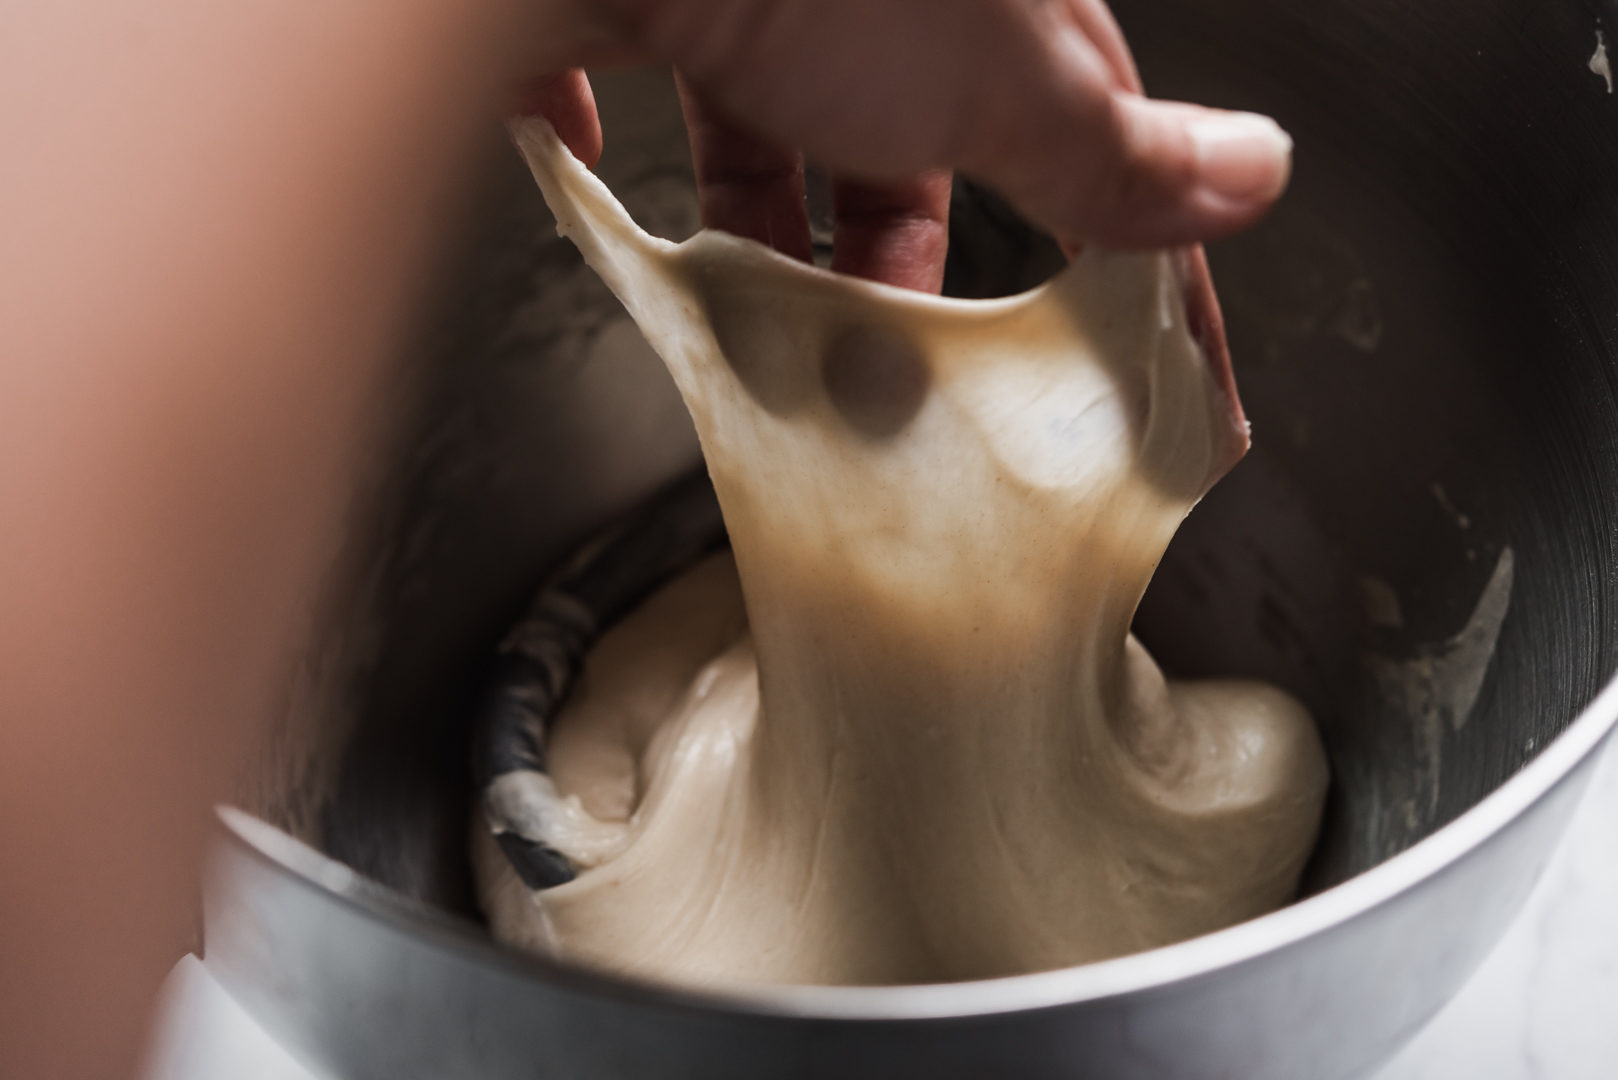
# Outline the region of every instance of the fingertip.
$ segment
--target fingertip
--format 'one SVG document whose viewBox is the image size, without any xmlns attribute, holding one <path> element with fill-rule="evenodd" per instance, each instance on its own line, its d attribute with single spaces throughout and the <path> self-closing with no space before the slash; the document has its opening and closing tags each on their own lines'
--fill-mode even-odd
<svg viewBox="0 0 1618 1080">
<path fill-rule="evenodd" d="M 564 144 L 587 168 L 595 169 L 603 150 L 603 137 L 592 89 L 583 69 L 576 68 L 558 75 L 536 78 L 520 84 L 516 91 L 512 109 L 516 115 L 540 115 L 550 122 Z"/>
<path fill-rule="evenodd" d="M 1290 179 L 1293 144 L 1290 137 L 1273 119 L 1253 113 L 1225 111 L 1124 95 L 1120 101 L 1123 160 L 1116 198 L 1092 217 L 1089 238 L 1125 248 L 1175 246 L 1223 237 L 1240 231 L 1260 219 L 1283 193 Z"/>
<path fill-rule="evenodd" d="M 1290 178 L 1293 144 L 1291 137 L 1271 118 L 1254 113 L 1207 110 L 1185 124 L 1196 159 L 1198 196 L 1211 203 L 1229 205 L 1232 210 L 1269 207 L 1282 194 Z"/>
</svg>

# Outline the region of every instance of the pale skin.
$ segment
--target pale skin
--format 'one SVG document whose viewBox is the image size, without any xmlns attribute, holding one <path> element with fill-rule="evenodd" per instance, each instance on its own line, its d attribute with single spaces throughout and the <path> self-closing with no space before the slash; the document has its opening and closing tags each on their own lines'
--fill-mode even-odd
<svg viewBox="0 0 1618 1080">
<path fill-rule="evenodd" d="M 536 6 L 498 0 L 350 0 L 346 3 L 58 0 L 0 11 L 0 475 L 0 1077 L 107 1078 L 130 1075 L 155 989 L 188 940 L 208 805 L 223 798 L 257 727 L 273 716 L 338 542 L 356 475 L 379 425 L 391 367 L 483 117 L 503 103 L 545 111 L 580 157 L 591 161 L 602 139 L 578 64 L 637 60 L 673 64 L 683 72 L 705 222 L 805 255 L 799 149 L 838 175 L 836 266 L 846 272 L 931 291 L 941 282 L 950 169 L 994 186 L 1031 218 L 1070 241 L 1134 246 L 1188 243 L 1236 231 L 1263 214 L 1286 184 L 1290 142 L 1268 121 L 1144 99 L 1127 49 L 1101 0 L 555 0 Z"/>
</svg>

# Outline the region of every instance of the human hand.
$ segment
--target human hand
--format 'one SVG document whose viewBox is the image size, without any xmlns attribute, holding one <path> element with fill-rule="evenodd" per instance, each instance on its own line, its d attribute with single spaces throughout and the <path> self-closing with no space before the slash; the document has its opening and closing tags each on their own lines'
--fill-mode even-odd
<svg viewBox="0 0 1618 1080">
<path fill-rule="evenodd" d="M 937 210 L 937 198 L 922 198 L 912 178 L 947 168 L 958 168 L 998 189 L 1032 220 L 1071 242 L 1099 242 L 1118 247 L 1172 246 L 1237 232 L 1263 214 L 1284 189 L 1290 166 L 1290 139 L 1268 118 L 1147 100 L 1118 27 L 1101 0 L 939 2 L 923 0 L 602 0 L 590 6 L 595 20 L 594 55 L 631 54 L 674 62 L 688 79 L 687 105 L 700 93 L 696 154 L 703 170 L 703 116 L 725 115 L 729 133 L 751 130 L 770 142 L 748 146 L 727 135 L 715 136 L 714 177 L 734 180 L 736 163 L 761 166 L 713 203 L 733 209 L 771 170 L 777 174 L 769 206 L 783 207 L 787 155 L 766 146 L 802 147 L 816 161 L 883 194 L 884 218 L 914 223 Z M 600 136 L 580 73 L 554 81 L 549 115 L 570 145 L 583 132 L 598 150 Z"/>
</svg>

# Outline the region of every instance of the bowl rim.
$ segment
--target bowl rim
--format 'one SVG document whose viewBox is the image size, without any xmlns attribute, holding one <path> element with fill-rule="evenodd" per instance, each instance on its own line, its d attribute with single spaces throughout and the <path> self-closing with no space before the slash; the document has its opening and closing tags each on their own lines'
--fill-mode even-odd
<svg viewBox="0 0 1618 1080">
<path fill-rule="evenodd" d="M 245 811 L 223 804 L 214 809 L 225 842 L 395 932 L 523 979 L 648 1006 L 813 1020 L 898 1021 L 983 1017 L 1063 1006 L 1162 988 L 1260 958 L 1364 915 L 1456 863 L 1504 829 L 1563 782 L 1597 751 L 1618 724 L 1618 678 L 1616 674 L 1576 718 L 1529 762 L 1467 811 L 1410 847 L 1346 881 L 1269 914 L 1188 940 L 1117 958 L 1043 972 L 953 983 L 898 986 L 763 986 L 745 990 L 688 988 L 602 972 L 576 963 L 522 953 L 498 944 L 478 925 L 411 898 L 367 877 Z"/>
</svg>

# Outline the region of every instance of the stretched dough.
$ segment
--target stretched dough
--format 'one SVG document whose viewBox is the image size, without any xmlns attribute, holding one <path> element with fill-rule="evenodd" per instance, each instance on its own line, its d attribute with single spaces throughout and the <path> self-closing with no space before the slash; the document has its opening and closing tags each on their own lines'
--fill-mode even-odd
<svg viewBox="0 0 1618 1080">
<path fill-rule="evenodd" d="M 1173 255 L 1086 251 L 1046 287 L 995 302 L 946 300 L 832 275 L 732 236 L 707 231 L 678 246 L 646 235 L 541 120 L 524 120 L 513 131 L 560 225 L 626 306 L 667 364 L 693 416 L 734 547 L 675 582 L 602 638 L 550 739 L 550 772 L 567 812 L 546 841 L 585 868 L 571 883 L 529 894 L 485 834 L 478 854 L 481 893 L 497 935 L 645 977 L 695 984 L 895 984 L 998 976 L 1081 963 L 1169 943 L 1253 917 L 1289 902 L 1315 836 L 1328 773 L 1314 727 L 1301 705 L 1278 689 L 1246 681 L 1168 682 L 1128 629 L 1136 605 L 1180 520 L 1246 447 L 1232 386 L 1212 373 L 1188 327 L 1180 270 Z"/>
</svg>

